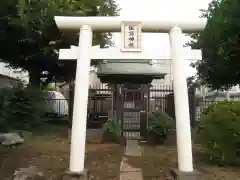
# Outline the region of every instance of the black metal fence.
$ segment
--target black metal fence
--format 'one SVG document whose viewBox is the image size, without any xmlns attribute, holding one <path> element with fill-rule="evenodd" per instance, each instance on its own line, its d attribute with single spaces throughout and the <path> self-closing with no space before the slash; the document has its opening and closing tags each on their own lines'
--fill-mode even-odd
<svg viewBox="0 0 240 180">
<path fill-rule="evenodd" d="M 163 110 L 172 117 L 175 118 L 174 96 L 173 91 L 173 87 L 170 85 L 154 85 L 149 88 L 148 103 L 148 110 L 149 112 L 153 112 L 159 109 Z M 109 87 L 105 84 L 102 84 L 98 86 L 90 87 L 89 92 L 89 102 L 88 106 L 89 112 L 101 112 L 108 113 L 112 110 L 114 101 L 113 97 L 115 92 L 113 88 Z M 193 126 L 195 122 L 199 120 L 202 113 L 208 106 L 214 103 L 216 103 L 216 101 L 204 100 L 197 100 L 196 95 L 195 97 L 194 91 L 189 90 L 189 104 L 190 116 L 192 124 Z"/>
<path fill-rule="evenodd" d="M 169 98 L 168 100 L 169 95 L 173 94 L 173 90 L 172 86 L 168 85 L 155 85 L 151 87 L 150 87 L 149 91 L 149 95 L 148 108 L 149 112 L 153 112 L 159 109 L 161 109 L 166 112 L 170 114 L 172 114 L 172 112 L 168 110 L 170 109 L 168 108 L 171 102 L 170 103 Z"/>
<path fill-rule="evenodd" d="M 91 86 L 89 89 L 88 112 L 91 113 L 97 113 L 108 114 L 110 117 L 113 113 L 114 107 L 114 100 L 115 102 L 114 96 L 116 96 L 116 92 L 112 86 L 108 86 L 108 84 L 100 84 L 96 86 Z M 170 85 L 154 85 L 149 88 L 148 93 L 148 112 L 152 112 L 161 109 L 167 113 L 175 119 L 175 113 L 173 87 Z M 71 111 L 73 103 L 73 96 L 74 96 L 71 90 L 69 94 L 69 99 L 45 99 L 46 109 L 46 113 L 58 116 L 72 116 Z M 206 108 L 210 105 L 216 102 L 215 101 L 201 100 L 196 100 L 195 94 L 189 91 L 189 103 L 190 115 L 192 122 L 197 121 L 200 119 L 201 114 L 204 110 Z"/>
<path fill-rule="evenodd" d="M 104 112 L 106 113 L 111 110 L 114 102 L 113 96 L 117 96 L 113 94 L 115 92 L 113 88 L 109 87 L 105 84 L 100 84 L 102 85 L 90 87 L 89 91 L 88 112 Z M 167 109 L 167 108 L 170 102 L 168 102 L 168 96 L 174 93 L 173 92 L 172 86 L 166 85 L 155 85 L 149 88 L 148 107 L 149 112 L 152 112 L 158 109 L 168 110 Z"/>
<path fill-rule="evenodd" d="M 113 98 L 113 89 L 111 88 L 106 84 L 101 84 L 98 86 L 91 86 L 89 89 L 88 106 L 88 112 L 91 113 L 108 113 L 112 110 Z"/>
</svg>

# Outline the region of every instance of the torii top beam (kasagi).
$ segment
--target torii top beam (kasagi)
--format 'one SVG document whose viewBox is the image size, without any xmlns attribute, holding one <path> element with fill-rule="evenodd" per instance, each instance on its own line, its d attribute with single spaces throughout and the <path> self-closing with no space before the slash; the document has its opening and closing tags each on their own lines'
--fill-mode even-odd
<svg viewBox="0 0 240 180">
<path fill-rule="evenodd" d="M 200 18 L 189 20 L 180 20 L 166 19 L 152 20 L 130 19 L 125 18 L 118 16 L 97 16 L 85 17 L 63 16 L 55 16 L 55 21 L 58 27 L 61 31 L 73 31 L 78 32 L 82 26 L 87 25 L 88 25 L 94 30 L 92 31 L 109 32 L 120 32 L 121 30 L 121 24 L 125 22 L 141 22 L 142 26 L 142 32 L 168 32 L 175 26 L 177 26 L 181 28 L 183 32 L 187 33 L 190 32 L 197 32 L 202 31 L 205 27 L 206 23 L 206 19 L 202 18 Z"/>
</svg>

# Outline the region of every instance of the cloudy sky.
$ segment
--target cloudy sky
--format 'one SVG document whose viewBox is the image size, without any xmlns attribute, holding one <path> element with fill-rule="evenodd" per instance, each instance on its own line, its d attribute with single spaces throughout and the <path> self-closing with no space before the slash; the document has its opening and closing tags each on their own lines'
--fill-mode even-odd
<svg viewBox="0 0 240 180">
<path fill-rule="evenodd" d="M 117 0 L 117 2 L 122 10 L 121 9 L 120 16 L 129 18 L 133 18 L 138 17 L 136 18 L 151 19 L 165 18 L 167 19 L 172 18 L 177 19 L 198 18 L 201 14 L 199 9 L 206 9 L 210 0 Z M 155 48 L 159 47 L 159 49 L 169 47 L 169 39 L 168 34 L 153 34 L 147 33 L 143 35 L 143 48 Z M 186 61 L 186 69 L 185 69 L 187 76 L 192 76 L 197 72 L 193 69 L 188 65 L 191 63 Z M 114 35 L 114 39 L 116 46 L 120 47 L 120 33 Z M 187 42 L 189 39 L 189 37 L 184 37 L 184 41 Z"/>
</svg>

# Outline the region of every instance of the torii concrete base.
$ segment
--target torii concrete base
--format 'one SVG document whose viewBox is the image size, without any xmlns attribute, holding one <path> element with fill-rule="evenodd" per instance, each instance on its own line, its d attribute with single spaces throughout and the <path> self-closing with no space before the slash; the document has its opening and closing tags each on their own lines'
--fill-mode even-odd
<svg viewBox="0 0 240 180">
<path fill-rule="evenodd" d="M 63 174 L 65 175 L 63 175 L 61 180 L 88 180 L 88 172 L 85 168 L 84 172 L 80 173 L 67 172 Z"/>
<path fill-rule="evenodd" d="M 182 172 L 177 169 L 171 169 L 170 171 L 171 175 L 174 179 L 175 180 L 199 180 L 199 176 L 201 174 L 197 171 L 189 172 Z"/>
</svg>

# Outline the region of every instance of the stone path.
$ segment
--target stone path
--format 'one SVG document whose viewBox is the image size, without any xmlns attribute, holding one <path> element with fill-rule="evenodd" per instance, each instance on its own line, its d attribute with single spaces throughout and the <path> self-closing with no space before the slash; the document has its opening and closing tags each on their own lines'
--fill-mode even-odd
<svg viewBox="0 0 240 180">
<path fill-rule="evenodd" d="M 126 157 L 127 156 L 141 156 L 141 149 L 139 145 L 139 141 L 137 140 L 127 140 L 125 152 Z"/>
<path fill-rule="evenodd" d="M 126 156 L 141 156 L 141 150 L 139 145 L 139 141 L 137 140 L 127 140 L 127 142 L 124 156 L 123 156 L 120 168 L 120 180 L 143 180 L 142 173 L 142 172 L 141 168 L 137 168 L 130 165 L 127 161 L 128 160 Z"/>
</svg>

